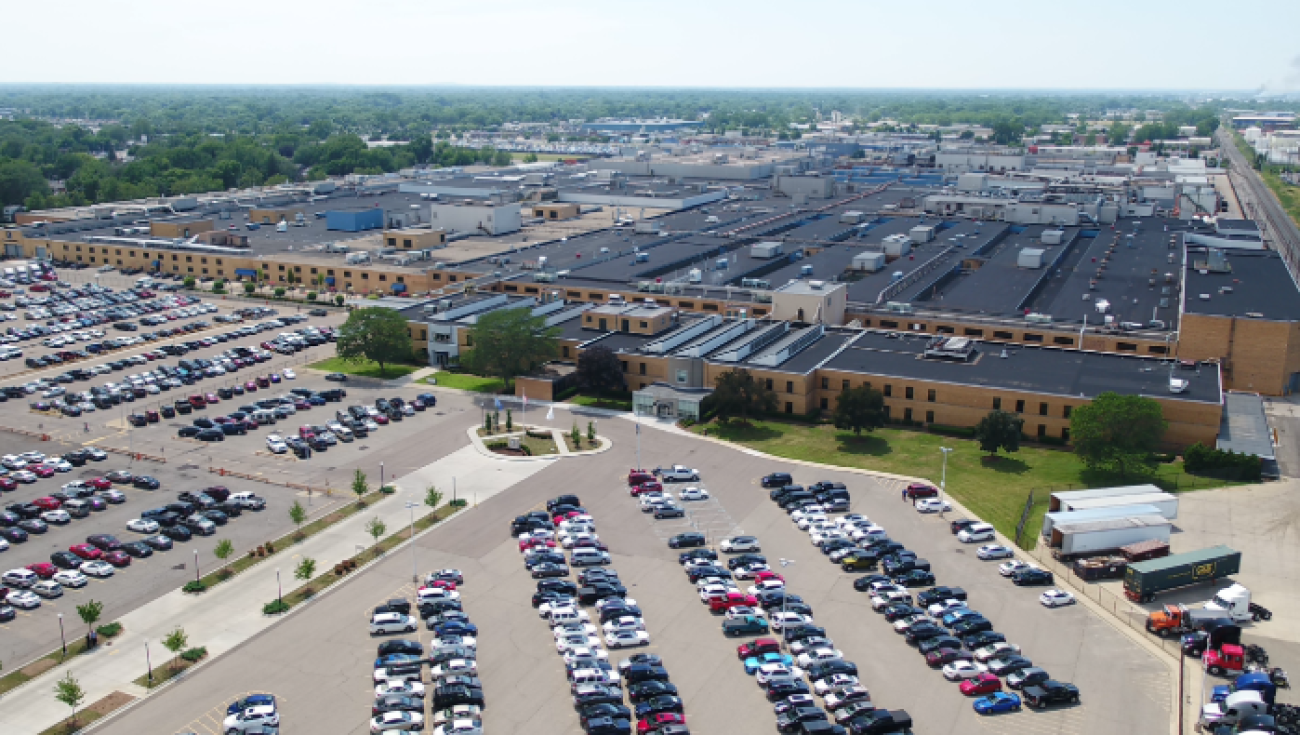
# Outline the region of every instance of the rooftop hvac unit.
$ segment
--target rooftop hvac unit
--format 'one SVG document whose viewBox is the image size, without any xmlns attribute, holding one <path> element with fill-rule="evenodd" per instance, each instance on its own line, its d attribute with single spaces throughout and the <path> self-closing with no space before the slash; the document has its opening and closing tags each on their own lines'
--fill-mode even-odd
<svg viewBox="0 0 1300 735">
<path fill-rule="evenodd" d="M 1025 320 L 1030 323 L 1039 324 L 1051 324 L 1053 320 L 1052 316 L 1048 314 L 1038 313 L 1031 313 L 1026 315 Z"/>
</svg>

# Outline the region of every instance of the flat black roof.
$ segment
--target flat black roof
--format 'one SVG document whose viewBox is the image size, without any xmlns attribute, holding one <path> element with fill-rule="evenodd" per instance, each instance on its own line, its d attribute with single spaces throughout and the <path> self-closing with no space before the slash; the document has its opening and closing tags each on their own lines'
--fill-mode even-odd
<svg viewBox="0 0 1300 735">
<path fill-rule="evenodd" d="M 926 264 L 951 245 L 954 237 L 962 246 L 940 262 L 940 267 L 910 285 L 889 301 L 908 301 L 916 298 L 943 272 L 959 265 L 962 258 L 982 247 L 1008 229 L 1007 224 L 960 221 L 937 233 L 935 240 L 914 246 L 910 254 L 887 263 L 882 270 L 864 275 L 850 285 L 847 299 L 851 302 L 874 304 L 880 292 L 891 283 L 895 272 L 902 272 L 905 277 Z M 875 243 L 892 234 L 906 234 L 918 224 L 935 224 L 939 221 L 929 217 L 923 221 L 914 217 L 888 218 L 882 223 L 865 230 L 861 237 L 855 236 L 844 241 L 843 245 Z"/>
<path fill-rule="evenodd" d="M 1043 268 L 1034 269 L 1020 268 L 1017 261 L 1023 248 L 1043 249 L 1044 268 L 1061 252 L 1065 245 L 1043 245 L 1042 231 L 1055 228 L 1037 225 L 1022 228 L 1012 228 L 1011 233 L 984 255 L 986 259 L 980 267 L 940 288 L 937 293 L 926 294 L 928 300 L 948 309 L 998 316 L 1019 315 L 1017 307 L 1044 274 Z M 1077 228 L 1068 228 L 1064 242 L 1077 235 Z"/>
<path fill-rule="evenodd" d="M 1091 399 L 1107 390 L 1120 393 L 1217 404 L 1221 401 L 1218 365 L 1200 363 L 1196 370 L 1175 370 L 1175 376 L 1190 381 L 1188 391 L 1176 395 L 1169 392 L 1170 361 L 1150 358 L 1044 347 L 1012 346 L 977 343 L 977 359 L 966 363 L 926 359 L 920 357 L 931 337 L 878 331 L 867 331 L 823 367 L 827 369 L 963 385 L 969 385 Z"/>
<path fill-rule="evenodd" d="M 774 367 L 769 367 L 748 365 L 748 360 L 743 365 L 760 369 L 804 375 L 813 370 L 843 345 L 851 336 L 835 331 L 829 331 L 818 340 L 805 348 L 783 363 Z"/>
<path fill-rule="evenodd" d="M 1283 321 L 1300 321 L 1300 291 L 1279 254 L 1269 251 L 1224 250 L 1231 271 L 1226 273 L 1211 272 L 1203 274 L 1193 267 L 1195 261 L 1205 258 L 1204 248 L 1188 247 L 1188 264 L 1185 271 L 1186 287 L 1185 312 L 1193 314 L 1243 317 L 1256 315 L 1260 318 Z M 1231 292 L 1220 292 L 1225 287 L 1231 288 Z M 1209 295 L 1208 300 L 1202 300 L 1201 295 Z"/>
</svg>

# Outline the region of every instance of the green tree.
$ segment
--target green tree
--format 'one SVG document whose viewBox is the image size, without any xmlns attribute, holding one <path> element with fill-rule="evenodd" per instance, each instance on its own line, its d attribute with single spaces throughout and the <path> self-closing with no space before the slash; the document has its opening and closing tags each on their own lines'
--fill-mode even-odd
<svg viewBox="0 0 1300 735">
<path fill-rule="evenodd" d="M 186 276 L 183 281 L 183 287 L 188 290 L 191 290 L 195 288 L 195 284 L 196 282 L 194 276 Z"/>
<path fill-rule="evenodd" d="M 370 535 L 376 544 L 386 531 L 386 525 L 377 515 L 366 523 L 365 530 Z"/>
<path fill-rule="evenodd" d="M 361 308 L 353 311 L 340 329 L 336 344 L 336 350 L 339 357 L 348 362 L 373 361 L 379 365 L 381 375 L 385 374 L 385 365 L 402 360 L 409 360 L 413 350 L 406 319 L 395 310 L 387 308 Z"/>
<path fill-rule="evenodd" d="M 885 425 L 885 406 L 882 393 L 868 384 L 841 391 L 837 397 L 833 417 L 834 426 L 839 430 L 852 430 L 858 437 L 864 429 L 869 432 Z"/>
<path fill-rule="evenodd" d="M 93 626 L 100 619 L 103 609 L 103 603 L 92 599 L 84 604 L 76 606 L 76 610 L 79 616 L 88 627 L 88 634 L 93 630 Z"/>
<path fill-rule="evenodd" d="M 598 399 L 603 391 L 623 388 L 624 380 L 621 362 L 616 354 L 607 347 L 597 345 L 582 351 L 578 358 L 576 368 L 577 381 L 582 388 L 594 391 Z"/>
<path fill-rule="evenodd" d="M 482 375 L 500 377 L 509 385 L 516 376 L 527 373 L 557 354 L 559 328 L 545 326 L 545 317 L 532 315 L 530 310 L 521 308 L 492 311 L 482 316 L 470 331 L 469 337 L 472 350 L 462 356 L 462 362 L 469 370 Z"/>
<path fill-rule="evenodd" d="M 309 301 L 314 302 L 316 301 L 319 295 L 317 291 L 308 291 L 305 298 Z"/>
<path fill-rule="evenodd" d="M 25 203 L 33 195 L 46 195 L 49 191 L 47 182 L 39 167 L 28 161 L 22 160 L 9 160 L 0 162 L 0 205 L 17 205 Z"/>
<path fill-rule="evenodd" d="M 252 295 L 257 289 L 257 283 L 250 281 L 246 281 L 243 284 L 244 293 Z"/>
<path fill-rule="evenodd" d="M 213 290 L 212 288 L 214 294 L 221 294 L 225 293 L 225 283 L 224 279 L 216 279 L 213 284 Z"/>
<path fill-rule="evenodd" d="M 523 157 L 523 163 L 535 163 L 539 160 L 537 154 L 530 152 Z"/>
<path fill-rule="evenodd" d="M 296 498 L 288 511 L 291 519 L 295 524 L 296 528 L 300 530 L 302 523 L 306 520 L 307 514 L 306 510 Z"/>
<path fill-rule="evenodd" d="M 356 469 L 351 486 L 352 491 L 357 495 L 359 503 L 362 497 L 366 495 L 369 491 L 368 478 L 360 469 Z"/>
<path fill-rule="evenodd" d="M 276 287 L 273 292 L 276 298 L 283 298 L 286 293 L 286 289 L 283 287 Z"/>
<path fill-rule="evenodd" d="M 587 435 L 588 443 L 593 446 L 596 444 L 596 433 L 595 426 L 593 421 L 589 421 L 587 425 Z"/>
<path fill-rule="evenodd" d="M 347 298 L 342 294 L 336 294 L 334 297 L 334 301 L 337 306 L 343 306 Z"/>
<path fill-rule="evenodd" d="M 214 557 L 223 563 L 223 568 L 220 573 L 223 578 L 229 577 L 232 573 L 228 568 L 224 568 L 224 562 L 233 554 L 234 548 L 233 544 L 230 539 L 221 539 L 215 546 L 213 552 Z"/>
<path fill-rule="evenodd" d="M 1076 453 L 1089 468 L 1114 471 L 1125 477 L 1131 472 L 1150 473 L 1154 467 L 1153 454 L 1157 449 L 1167 428 L 1159 403 L 1151 398 L 1107 392 L 1099 395 L 1089 404 L 1075 408 L 1072 412 L 1070 434 Z"/>
<path fill-rule="evenodd" d="M 742 423 L 747 423 L 749 416 L 756 413 L 768 413 L 776 410 L 778 401 L 776 394 L 759 379 L 755 378 L 748 370 L 738 368 L 719 374 L 715 383 L 715 388 L 710 397 L 719 419 L 723 421 L 739 418 Z"/>
<path fill-rule="evenodd" d="M 974 430 L 974 436 L 979 443 L 981 450 L 995 456 L 1000 448 L 1009 453 L 1018 451 L 1024 422 L 1023 418 L 1015 414 L 998 410 L 993 410 L 979 421 Z"/>
<path fill-rule="evenodd" d="M 64 678 L 56 682 L 55 689 L 56 700 L 72 708 L 71 723 L 76 724 L 77 708 L 84 701 L 86 694 L 78 681 L 69 670 Z"/>
<path fill-rule="evenodd" d="M 187 647 L 189 641 L 188 636 L 182 628 L 178 626 L 164 637 L 162 641 L 164 647 L 172 653 L 174 657 L 176 656 Z M 172 665 L 174 669 L 175 663 L 175 658 L 173 658 Z"/>
<path fill-rule="evenodd" d="M 426 489 L 426 493 L 424 499 L 424 504 L 432 509 L 436 509 L 443 499 L 443 493 L 437 490 L 436 485 L 431 485 Z"/>
<path fill-rule="evenodd" d="M 311 580 L 314 576 L 316 565 L 316 561 L 310 558 L 304 557 L 299 563 L 295 569 L 294 575 L 296 579 L 306 582 Z"/>
<path fill-rule="evenodd" d="M 513 431 L 513 423 L 512 410 L 507 408 L 506 415 L 506 429 L 508 432 Z"/>
</svg>

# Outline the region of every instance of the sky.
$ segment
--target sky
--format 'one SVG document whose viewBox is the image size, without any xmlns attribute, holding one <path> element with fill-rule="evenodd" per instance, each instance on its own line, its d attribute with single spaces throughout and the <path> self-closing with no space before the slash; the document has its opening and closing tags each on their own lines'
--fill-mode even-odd
<svg viewBox="0 0 1300 735">
<path fill-rule="evenodd" d="M 223 0 L 216 2 L 141 0 L 23 0 L 5 4 L 5 63 L 0 65 L 0 83 L 547 86 L 1122 90 L 1300 90 L 1300 2 L 1281 0 L 1151 2 L 1147 0 L 1091 0 L 1087 3 L 944 0 L 748 0 L 475 0 Z"/>
</svg>

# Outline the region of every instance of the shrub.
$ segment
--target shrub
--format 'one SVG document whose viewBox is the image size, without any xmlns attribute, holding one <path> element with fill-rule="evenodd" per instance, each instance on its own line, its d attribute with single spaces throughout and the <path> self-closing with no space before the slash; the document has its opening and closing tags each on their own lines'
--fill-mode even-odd
<svg viewBox="0 0 1300 735">
<path fill-rule="evenodd" d="M 283 287 L 276 287 L 273 293 L 276 298 L 283 298 L 286 293 L 286 289 Z"/>
<path fill-rule="evenodd" d="M 180 657 L 184 660 L 193 663 L 198 661 L 207 655 L 207 651 L 205 647 L 194 647 L 181 652 Z"/>
<path fill-rule="evenodd" d="M 455 508 L 463 508 L 467 506 L 467 499 L 460 498 L 449 501 L 448 506 Z"/>
<path fill-rule="evenodd" d="M 390 485 L 386 485 L 380 488 L 380 492 L 386 495 L 394 494 L 397 490 L 396 486 Z"/>
<path fill-rule="evenodd" d="M 97 627 L 96 630 L 97 634 L 105 638 L 112 638 L 120 634 L 123 628 L 120 623 L 116 622 Z"/>
<path fill-rule="evenodd" d="M 183 586 L 182 591 L 188 593 L 201 593 L 207 589 L 207 585 L 200 581 L 197 580 L 188 582 Z"/>
<path fill-rule="evenodd" d="M 314 291 L 309 291 L 306 295 L 306 299 L 309 301 L 316 301 L 318 297 L 318 292 Z"/>
<path fill-rule="evenodd" d="M 973 438 L 975 434 L 975 429 L 970 427 L 959 427 L 937 424 L 930 424 L 927 429 L 932 433 L 963 438 Z"/>
<path fill-rule="evenodd" d="M 1234 477 L 1246 481 L 1259 481 L 1262 477 L 1262 462 L 1257 455 L 1238 453 L 1232 450 L 1225 451 L 1195 443 L 1184 451 L 1184 464 L 1187 471 L 1194 474 L 1209 474 L 1217 476 Z"/>
<path fill-rule="evenodd" d="M 268 603 L 263 606 L 263 614 L 268 615 L 281 614 L 288 611 L 291 607 L 287 604 L 279 600 L 276 600 Z"/>
<path fill-rule="evenodd" d="M 243 283 L 243 287 L 246 294 L 253 294 L 256 290 L 257 286 L 253 281 Z"/>
<path fill-rule="evenodd" d="M 345 296 L 341 294 L 336 294 L 334 298 L 335 304 L 339 306 L 343 306 L 346 300 Z"/>
</svg>

